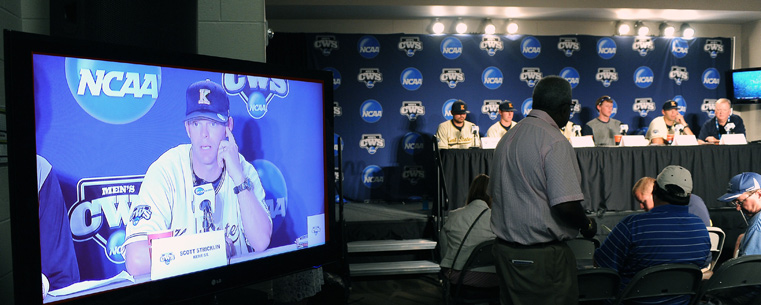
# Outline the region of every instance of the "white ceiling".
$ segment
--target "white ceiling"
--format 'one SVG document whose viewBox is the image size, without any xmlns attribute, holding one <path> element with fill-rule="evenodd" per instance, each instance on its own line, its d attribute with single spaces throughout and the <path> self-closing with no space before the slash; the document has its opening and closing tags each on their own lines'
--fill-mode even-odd
<svg viewBox="0 0 761 305">
<path fill-rule="evenodd" d="M 488 18 L 499 19 L 511 18 L 529 20 L 636 20 L 739 24 L 761 20 L 761 1 L 757 0 L 710 1 L 704 0 L 641 0 L 637 2 L 612 0 L 607 1 L 589 0 L 540 0 L 522 1 L 458 0 L 446 1 L 447 5 L 438 5 L 428 0 L 380 0 L 376 1 L 358 0 L 272 0 L 266 2 L 266 17 L 271 20 L 280 19 L 411 19 L 439 17 Z"/>
</svg>

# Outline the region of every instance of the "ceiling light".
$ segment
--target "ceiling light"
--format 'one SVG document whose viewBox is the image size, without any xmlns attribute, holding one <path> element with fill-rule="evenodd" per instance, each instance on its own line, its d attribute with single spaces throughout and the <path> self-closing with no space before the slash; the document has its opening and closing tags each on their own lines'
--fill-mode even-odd
<svg viewBox="0 0 761 305">
<path fill-rule="evenodd" d="M 687 23 L 683 23 L 681 27 L 682 36 L 683 38 L 690 39 L 694 37 L 695 32 L 693 28 Z"/>
<path fill-rule="evenodd" d="M 672 25 L 670 25 L 665 22 L 663 22 L 659 27 L 660 32 L 662 37 L 673 37 L 675 32 L 675 27 Z"/>
<path fill-rule="evenodd" d="M 467 27 L 469 26 L 463 22 L 462 18 L 458 18 L 458 20 L 456 26 L 456 32 L 459 34 L 463 34 L 467 32 Z"/>
<path fill-rule="evenodd" d="M 637 21 L 634 27 L 636 31 L 638 36 L 647 36 L 649 33 L 649 27 L 645 25 L 641 21 Z"/>
<path fill-rule="evenodd" d="M 630 29 L 630 27 L 628 23 L 621 21 L 620 20 L 617 24 L 617 31 L 618 35 L 626 35 L 629 33 Z"/>
<path fill-rule="evenodd" d="M 434 34 L 442 34 L 445 28 L 443 24 L 439 19 L 440 18 L 436 18 L 432 26 L 432 30 Z"/>
<path fill-rule="evenodd" d="M 487 18 L 485 22 L 484 31 L 484 33 L 488 35 L 492 35 L 495 34 L 496 30 L 496 28 L 494 24 L 492 22 L 490 18 Z"/>
<path fill-rule="evenodd" d="M 515 21 L 511 20 L 509 20 L 506 29 L 508 34 L 515 34 L 517 33 L 519 28 L 517 23 Z"/>
</svg>

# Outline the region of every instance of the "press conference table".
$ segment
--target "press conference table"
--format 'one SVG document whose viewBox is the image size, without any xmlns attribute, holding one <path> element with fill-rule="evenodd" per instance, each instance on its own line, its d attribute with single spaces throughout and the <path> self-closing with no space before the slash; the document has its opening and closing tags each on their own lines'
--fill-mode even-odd
<svg viewBox="0 0 761 305">
<path fill-rule="evenodd" d="M 703 198 L 708 208 L 726 207 L 726 205 L 714 199 L 724 194 L 729 179 L 738 173 L 749 171 L 761 173 L 761 144 L 754 143 L 746 145 L 657 146 L 635 147 L 605 147 L 575 148 L 576 154 L 582 177 L 581 184 L 584 195 L 583 208 L 596 211 L 600 208 L 613 211 L 637 210 L 639 206 L 631 195 L 631 188 L 638 179 L 644 176 L 656 177 L 660 170 L 669 165 L 680 165 L 691 171 L 693 178 L 693 193 Z M 470 182 L 480 173 L 490 174 L 490 166 L 494 149 L 452 149 L 441 150 L 442 172 L 449 199 L 449 210 L 464 206 Z"/>
</svg>

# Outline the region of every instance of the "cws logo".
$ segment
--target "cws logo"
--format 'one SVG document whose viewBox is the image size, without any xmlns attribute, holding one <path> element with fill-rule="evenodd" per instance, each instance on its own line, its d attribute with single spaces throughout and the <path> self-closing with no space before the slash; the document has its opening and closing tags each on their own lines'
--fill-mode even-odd
<svg viewBox="0 0 761 305">
<path fill-rule="evenodd" d="M 614 57 L 616 53 L 617 49 L 616 44 L 614 40 L 608 37 L 604 37 L 599 39 L 597 43 L 597 52 L 600 57 L 604 59 L 610 59 Z"/>
<path fill-rule="evenodd" d="M 65 58 L 65 70 L 66 80 L 71 94 L 82 109 L 95 119 L 110 124 L 125 124 L 133 122 L 141 118 L 151 109 L 159 95 L 161 84 L 161 67 L 75 58 Z"/>
<path fill-rule="evenodd" d="M 488 115 L 488 116 L 492 121 L 496 119 L 499 115 L 498 113 L 499 109 L 499 105 L 501 102 L 501 100 L 484 100 L 481 109 L 481 113 L 484 114 Z M 506 100 L 505 102 L 509 103 L 511 102 Z"/>
<path fill-rule="evenodd" d="M 383 82 L 382 74 L 378 68 L 361 68 L 357 77 L 358 82 L 364 82 L 367 88 L 373 88 L 377 82 Z"/>
<path fill-rule="evenodd" d="M 503 75 L 500 69 L 496 67 L 491 66 L 488 67 L 482 72 L 481 79 L 482 82 L 485 87 L 492 90 L 499 88 L 503 82 Z"/>
<path fill-rule="evenodd" d="M 313 44 L 314 48 L 321 51 L 322 55 L 329 56 L 333 50 L 339 50 L 339 43 L 335 36 L 329 35 L 317 35 Z"/>
<path fill-rule="evenodd" d="M 701 112 L 702 112 L 706 113 L 709 118 L 711 118 L 715 117 L 715 103 L 717 99 L 704 99 L 702 104 L 701 107 Z"/>
<path fill-rule="evenodd" d="M 638 113 L 640 117 L 647 117 L 648 113 L 655 110 L 656 108 L 655 104 L 652 99 L 653 98 L 646 97 L 642 97 L 644 98 L 636 98 L 632 107 L 632 110 Z"/>
<path fill-rule="evenodd" d="M 634 82 L 637 87 L 642 88 L 647 88 L 654 83 L 654 73 L 649 67 L 645 66 L 641 66 L 635 70 L 634 77 Z"/>
<path fill-rule="evenodd" d="M 268 109 L 268 104 L 276 97 L 283 99 L 289 94 L 289 80 L 282 79 L 234 74 L 225 73 L 223 76 L 222 85 L 227 93 L 231 95 L 238 95 L 247 105 L 247 109 L 250 116 L 256 119 L 260 119 L 265 116 Z"/>
<path fill-rule="evenodd" d="M 577 114 L 581 112 L 581 105 L 578 99 L 572 99 L 571 104 L 571 109 L 570 113 L 569 120 L 573 118 L 575 114 Z"/>
<path fill-rule="evenodd" d="M 358 51 L 360 55 L 364 58 L 369 59 L 375 58 L 380 52 L 380 44 L 375 37 L 370 35 L 367 35 L 360 38 L 358 42 Z"/>
<path fill-rule="evenodd" d="M 385 141 L 382 137 L 382 135 L 378 133 L 379 134 L 362 134 L 362 138 L 359 142 L 360 148 L 366 149 L 369 154 L 375 154 L 379 148 L 385 148 Z"/>
<path fill-rule="evenodd" d="M 611 67 L 599 67 L 596 76 L 596 80 L 602 83 L 604 87 L 609 87 L 613 81 L 617 81 L 619 78 L 615 68 Z"/>
<path fill-rule="evenodd" d="M 423 44 L 418 37 L 401 37 L 398 46 L 399 50 L 404 52 L 409 57 L 413 57 L 417 51 L 423 51 Z"/>
<path fill-rule="evenodd" d="M 417 185 L 418 181 L 425 178 L 425 171 L 422 166 L 404 166 L 402 174 L 402 179 L 406 180 L 412 185 Z"/>
<path fill-rule="evenodd" d="M 369 99 L 364 101 L 360 108 L 360 114 L 362 118 L 365 122 L 372 123 L 379 121 L 383 113 L 381 104 L 377 101 L 373 99 Z"/>
<path fill-rule="evenodd" d="M 159 259 L 162 262 L 166 264 L 164 265 L 168 265 L 172 262 L 171 261 L 175 260 L 175 255 L 171 252 L 167 253 L 162 253 Z"/>
<path fill-rule="evenodd" d="M 424 151 L 424 140 L 425 138 L 418 133 L 414 132 L 407 132 L 403 137 L 403 151 L 409 155 L 415 155 Z"/>
<path fill-rule="evenodd" d="M 674 38 L 671 43 L 671 51 L 674 56 L 678 58 L 682 58 L 686 56 L 688 54 L 689 46 L 687 42 L 681 38 Z"/>
<path fill-rule="evenodd" d="M 464 82 L 464 74 L 461 68 L 443 68 L 440 77 L 440 81 L 448 85 L 448 87 L 454 89 L 459 82 Z"/>
<path fill-rule="evenodd" d="M 106 258 L 113 263 L 120 264 L 125 263 L 123 243 L 126 237 L 125 229 L 128 222 L 135 224 L 151 218 L 152 212 L 148 206 L 143 205 L 132 207 L 133 203 L 138 201 L 138 196 L 143 176 L 87 178 L 80 180 L 77 184 L 77 200 L 68 211 L 68 215 L 72 238 L 75 243 L 94 243 L 101 247 Z"/>
<path fill-rule="evenodd" d="M 560 37 L 559 41 L 557 46 L 558 50 L 564 52 L 564 53 L 566 57 L 570 57 L 572 56 L 574 51 L 579 51 L 580 49 L 580 44 L 577 39 L 578 38 L 572 37 Z"/>
<path fill-rule="evenodd" d="M 686 112 L 687 105 L 686 104 L 686 100 L 680 95 L 676 95 L 673 99 L 676 103 L 677 102 L 679 114 L 684 115 Z"/>
<path fill-rule="evenodd" d="M 328 67 L 323 69 L 324 71 L 328 71 L 332 73 L 333 75 L 333 89 L 336 90 L 341 84 L 341 76 L 340 72 L 336 69 L 331 67 Z"/>
<path fill-rule="evenodd" d="M 705 52 L 709 53 L 711 58 L 716 58 L 718 55 L 718 53 L 724 53 L 724 48 L 722 40 L 716 39 L 707 39 L 703 49 Z"/>
<path fill-rule="evenodd" d="M 492 35 L 486 35 L 482 37 L 482 40 L 479 45 L 479 49 L 486 51 L 489 56 L 494 56 L 497 51 L 502 51 L 504 48 L 504 44 L 498 36 Z"/>
<path fill-rule="evenodd" d="M 458 100 L 456 99 L 450 99 L 446 101 L 442 107 L 442 113 L 443 117 L 447 120 L 449 120 L 453 119 L 453 115 L 451 113 L 451 109 L 454 102 Z"/>
<path fill-rule="evenodd" d="M 403 101 L 400 110 L 400 114 L 406 116 L 409 121 L 415 121 L 419 115 L 420 116 L 425 115 L 425 107 L 423 106 L 421 101 Z"/>
<path fill-rule="evenodd" d="M 535 67 L 524 67 L 519 77 L 520 80 L 526 82 L 528 86 L 533 88 L 538 81 L 542 79 L 543 75 L 539 68 Z"/>
<path fill-rule="evenodd" d="M 448 59 L 455 59 L 459 57 L 463 52 L 463 46 L 460 40 L 454 37 L 448 37 L 443 39 L 440 45 L 440 50 L 443 56 Z"/>
<path fill-rule="evenodd" d="M 533 103 L 533 99 L 532 98 L 528 98 L 522 103 L 521 108 L 521 112 L 524 117 L 529 116 L 527 115 L 531 112 Z"/>
<path fill-rule="evenodd" d="M 422 85 L 423 81 L 423 77 L 421 72 L 418 69 L 410 67 L 405 69 L 402 73 L 400 78 L 401 84 L 405 89 L 412 91 L 419 89 Z"/>
<path fill-rule="evenodd" d="M 559 76 L 565 79 L 569 82 L 572 87 L 572 89 L 576 87 L 579 84 L 580 80 L 580 76 L 578 72 L 575 68 L 571 67 L 566 67 L 561 70 Z"/>
<path fill-rule="evenodd" d="M 529 59 L 533 59 L 537 57 L 541 52 L 541 44 L 538 39 L 532 36 L 528 36 L 522 40 L 520 46 L 521 50 L 520 50 L 523 56 Z"/>
<path fill-rule="evenodd" d="M 334 101 L 333 108 L 333 113 L 334 117 L 341 116 L 342 116 L 342 108 L 337 101 Z"/>
<path fill-rule="evenodd" d="M 650 37 L 635 37 L 635 39 L 632 45 L 632 50 L 638 52 L 640 56 L 645 57 L 648 53 L 648 52 L 656 50 L 655 49 L 655 47 L 654 43 Z"/>
<path fill-rule="evenodd" d="M 286 214 L 288 206 L 288 196 L 287 185 L 284 176 L 279 168 L 273 163 L 264 159 L 257 159 L 251 162 L 260 178 L 261 183 L 265 193 L 264 201 L 267 206 L 269 214 L 272 220 L 273 228 L 273 232 L 277 232 L 281 227 L 286 225 L 288 217 Z M 236 242 L 242 236 L 243 230 L 237 228 L 237 225 L 225 228 L 225 236 Z M 276 241 L 273 237 L 272 245 L 275 246 L 284 241 Z M 254 252 L 250 248 L 249 252 Z"/>
<path fill-rule="evenodd" d="M 708 68 L 703 72 L 702 77 L 702 82 L 705 88 L 710 89 L 712 90 L 717 88 L 720 83 L 720 75 L 718 71 L 714 68 Z"/>
<path fill-rule="evenodd" d="M 384 174 L 382 170 L 379 166 L 374 165 L 370 165 L 365 168 L 362 172 L 362 182 L 364 186 L 371 189 L 375 189 L 381 186 L 384 182 Z"/>
<path fill-rule="evenodd" d="M 675 81 L 676 85 L 681 85 L 682 82 L 685 81 L 689 80 L 689 74 L 686 68 L 686 67 L 675 66 L 671 66 L 671 70 L 669 73 L 669 78 Z"/>
</svg>

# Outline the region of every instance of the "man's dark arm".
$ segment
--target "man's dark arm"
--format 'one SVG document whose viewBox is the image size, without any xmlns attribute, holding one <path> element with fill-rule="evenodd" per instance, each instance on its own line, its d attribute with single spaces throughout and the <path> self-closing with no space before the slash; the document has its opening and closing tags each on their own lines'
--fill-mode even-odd
<svg viewBox="0 0 761 305">
<path fill-rule="evenodd" d="M 552 206 L 551 210 L 567 223 L 575 228 L 578 228 L 581 234 L 586 238 L 591 238 L 595 236 L 597 232 L 597 225 L 594 219 L 587 217 L 581 205 L 581 201 L 570 201 Z"/>
</svg>

